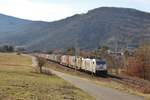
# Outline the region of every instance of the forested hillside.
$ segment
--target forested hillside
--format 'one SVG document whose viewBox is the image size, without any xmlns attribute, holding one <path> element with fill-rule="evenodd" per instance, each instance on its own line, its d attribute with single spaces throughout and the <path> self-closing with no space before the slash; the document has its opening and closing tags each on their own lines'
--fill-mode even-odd
<svg viewBox="0 0 150 100">
<path fill-rule="evenodd" d="M 31 21 L 27 20 L 20 19 L 0 14 L 0 43 L 3 44 L 23 45 L 27 47 L 28 49 L 33 50 L 46 50 L 58 48 L 66 48 L 74 46 L 76 39 L 78 43 L 78 47 L 82 49 L 92 49 L 96 48 L 100 45 L 105 45 L 109 46 L 113 49 L 118 43 L 118 48 L 124 48 L 128 46 L 132 46 L 135 47 L 139 45 L 139 43 L 147 41 L 150 39 L 150 14 L 145 12 L 143 12 L 133 9 L 124 8 L 102 7 L 103 8 L 99 8 L 92 10 L 85 14 L 78 14 L 58 21 L 52 22 Z"/>
</svg>

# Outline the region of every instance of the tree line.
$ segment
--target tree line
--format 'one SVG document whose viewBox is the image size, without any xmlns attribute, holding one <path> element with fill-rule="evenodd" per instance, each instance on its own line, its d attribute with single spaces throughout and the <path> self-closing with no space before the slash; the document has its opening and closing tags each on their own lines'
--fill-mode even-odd
<svg viewBox="0 0 150 100">
<path fill-rule="evenodd" d="M 2 45 L 4 46 L 0 46 L 0 52 L 14 52 L 14 50 L 15 50 L 13 46 L 9 45 Z"/>
<path fill-rule="evenodd" d="M 78 56 L 94 58 L 98 59 L 102 59 L 106 61 L 108 68 L 109 73 L 116 74 L 125 74 L 127 75 L 139 77 L 145 79 L 150 80 L 150 44 L 144 44 L 137 48 L 132 51 L 125 49 L 124 51 L 120 52 L 108 53 L 109 47 L 105 46 L 99 47 L 96 49 L 92 51 L 90 51 L 78 50 Z M 72 55 L 74 55 L 74 48 L 68 48 L 65 54 Z"/>
</svg>

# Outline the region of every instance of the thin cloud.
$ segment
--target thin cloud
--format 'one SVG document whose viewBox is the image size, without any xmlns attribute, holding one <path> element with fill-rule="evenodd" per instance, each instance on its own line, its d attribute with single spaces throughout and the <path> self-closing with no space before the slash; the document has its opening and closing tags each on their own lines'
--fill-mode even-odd
<svg viewBox="0 0 150 100">
<path fill-rule="evenodd" d="M 48 21 L 58 20 L 74 14 L 71 9 L 67 6 L 62 4 L 52 4 L 40 3 L 36 3 L 29 0 L 13 0 L 13 1 L 1 3 L 0 6 L 0 12 L 6 14 L 11 15 L 13 16 L 22 18 L 27 19 L 41 20 Z"/>
<path fill-rule="evenodd" d="M 78 13 L 84 13 L 92 9 L 104 6 L 122 7 L 133 8 L 145 11 L 150 12 L 150 0 L 113 0 L 115 1 L 109 0 L 98 0 L 94 1 L 90 0 L 0 0 L 0 13 L 1 13 L 17 17 L 25 19 L 37 20 L 50 21 L 58 20 Z"/>
<path fill-rule="evenodd" d="M 149 5 L 150 7 L 150 0 L 133 0 L 135 1 L 145 5 Z"/>
</svg>

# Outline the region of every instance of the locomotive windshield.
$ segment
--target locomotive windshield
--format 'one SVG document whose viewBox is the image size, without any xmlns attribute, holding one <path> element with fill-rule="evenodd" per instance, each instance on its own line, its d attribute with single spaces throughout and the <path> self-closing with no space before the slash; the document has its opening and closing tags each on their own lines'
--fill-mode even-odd
<svg viewBox="0 0 150 100">
<path fill-rule="evenodd" d="M 103 65 L 107 63 L 104 61 L 96 61 L 97 66 L 98 65 L 102 65 L 101 64 Z"/>
<path fill-rule="evenodd" d="M 106 61 L 102 60 L 96 60 L 96 69 L 98 70 L 102 70 L 106 71 L 107 69 Z"/>
</svg>

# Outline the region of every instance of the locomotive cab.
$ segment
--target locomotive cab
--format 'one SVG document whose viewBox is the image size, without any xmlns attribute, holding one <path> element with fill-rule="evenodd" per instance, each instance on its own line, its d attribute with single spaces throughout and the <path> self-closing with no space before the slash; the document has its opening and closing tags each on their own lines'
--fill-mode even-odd
<svg viewBox="0 0 150 100">
<path fill-rule="evenodd" d="M 100 73 L 107 74 L 107 66 L 106 61 L 102 60 L 96 60 L 96 73 Z"/>
</svg>

